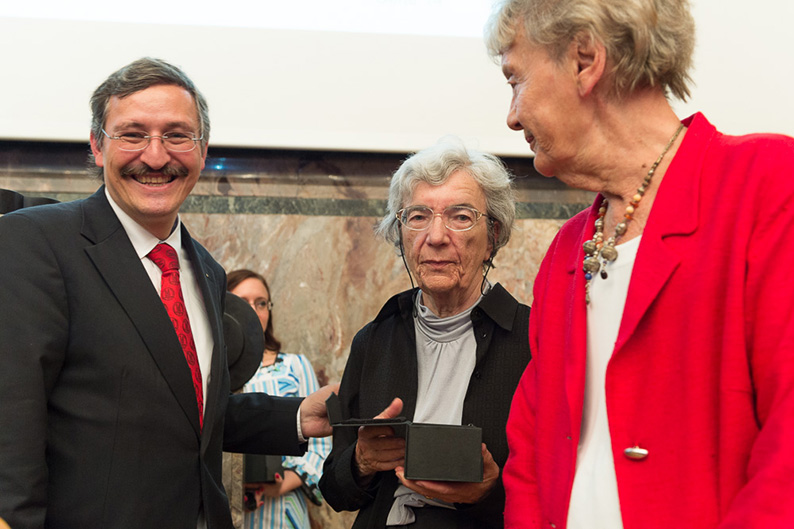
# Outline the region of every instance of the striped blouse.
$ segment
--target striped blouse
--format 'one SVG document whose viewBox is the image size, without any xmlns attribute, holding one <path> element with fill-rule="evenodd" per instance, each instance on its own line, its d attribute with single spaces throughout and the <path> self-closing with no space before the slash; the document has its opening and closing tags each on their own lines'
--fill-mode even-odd
<svg viewBox="0 0 794 529">
<path fill-rule="evenodd" d="M 320 388 L 311 363 L 304 355 L 279 353 L 274 364 L 260 367 L 250 380 L 244 385 L 243 392 L 262 392 L 276 396 L 304 397 Z M 264 505 L 254 511 L 245 513 L 244 529 L 310 529 L 309 517 L 304 493 L 298 488 L 276 498 L 264 497 Z M 283 467 L 295 471 L 311 489 L 319 496 L 317 485 L 321 474 L 324 461 L 331 449 L 331 438 L 310 438 L 307 453 L 300 457 L 288 456 L 283 457 Z"/>
</svg>

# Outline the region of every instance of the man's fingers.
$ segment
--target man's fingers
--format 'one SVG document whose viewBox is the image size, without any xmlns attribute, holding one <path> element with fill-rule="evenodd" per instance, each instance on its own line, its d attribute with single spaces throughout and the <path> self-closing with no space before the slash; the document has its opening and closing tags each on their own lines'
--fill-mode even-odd
<svg viewBox="0 0 794 529">
<path fill-rule="evenodd" d="M 385 410 L 375 417 L 376 419 L 393 418 L 399 416 L 402 411 L 403 403 L 401 399 L 395 398 Z"/>
</svg>

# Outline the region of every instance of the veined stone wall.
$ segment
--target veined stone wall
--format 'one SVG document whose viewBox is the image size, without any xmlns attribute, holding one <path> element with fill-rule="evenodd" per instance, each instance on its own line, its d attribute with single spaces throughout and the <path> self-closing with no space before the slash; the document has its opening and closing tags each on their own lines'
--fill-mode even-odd
<svg viewBox="0 0 794 529">
<path fill-rule="evenodd" d="M 384 212 L 390 176 L 407 154 L 328 153 L 210 148 L 204 173 L 182 210 L 182 219 L 190 231 L 226 269 L 249 268 L 265 275 L 272 289 L 274 329 L 286 352 L 303 353 L 310 359 L 322 384 L 340 381 L 354 334 L 375 316 L 387 298 L 411 286 L 405 268 L 394 247 L 374 236 L 372 227 Z M 489 280 L 501 282 L 518 300 L 531 305 L 533 281 L 547 247 L 563 222 L 592 201 L 592 194 L 569 189 L 534 172 L 530 158 L 505 160 L 516 178 L 518 218 L 510 243 L 498 252 Z M 63 201 L 84 197 L 94 192 L 101 183 L 86 164 L 88 145 L 0 141 L 0 187 L 33 196 L 46 196 Z M 325 529 L 349 527 L 354 516 L 322 508 L 312 512 Z"/>
</svg>

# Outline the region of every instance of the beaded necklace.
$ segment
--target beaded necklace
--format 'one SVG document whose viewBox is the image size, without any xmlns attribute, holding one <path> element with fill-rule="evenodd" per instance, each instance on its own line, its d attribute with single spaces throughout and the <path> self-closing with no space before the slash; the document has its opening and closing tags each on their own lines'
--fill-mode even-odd
<svg viewBox="0 0 794 529">
<path fill-rule="evenodd" d="M 603 224 L 607 208 L 606 198 L 602 198 L 595 224 L 595 232 L 593 238 L 585 242 L 583 246 L 585 256 L 583 264 L 583 269 L 585 273 L 585 300 L 588 305 L 590 301 L 589 291 L 592 279 L 599 272 L 602 279 L 607 279 L 608 275 L 606 269 L 607 263 L 615 261 L 619 255 L 615 246 L 620 237 L 627 231 L 627 225 L 632 219 L 638 205 L 648 188 L 656 169 L 677 138 L 684 126 L 682 122 L 670 139 L 662 152 L 652 165 L 638 190 L 627 207 L 624 216 L 624 220 L 616 225 L 614 235 L 604 242 Z"/>
</svg>

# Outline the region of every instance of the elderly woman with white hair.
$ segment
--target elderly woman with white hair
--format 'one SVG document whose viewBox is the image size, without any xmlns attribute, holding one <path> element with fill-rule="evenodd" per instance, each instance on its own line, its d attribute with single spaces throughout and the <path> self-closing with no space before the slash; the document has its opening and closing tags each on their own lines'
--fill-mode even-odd
<svg viewBox="0 0 794 529">
<path fill-rule="evenodd" d="M 397 247 L 417 287 L 393 296 L 374 319 L 355 336 L 339 393 L 344 418 L 393 417 L 401 413 L 414 422 L 479 426 L 482 430 L 483 481 L 478 483 L 414 481 L 404 478 L 405 443 L 387 426 L 335 430 L 332 454 L 327 458 L 320 487 L 327 502 L 337 510 L 360 510 L 353 528 L 411 527 L 454 528 L 502 528 L 504 496 L 500 473 L 507 457 L 505 428 L 510 401 L 519 377 L 531 357 L 527 337 L 529 308 L 515 300 L 499 283 L 492 285 L 486 278 L 498 250 L 508 242 L 516 213 L 511 180 L 503 164 L 493 156 L 465 148 L 461 143 L 449 140 L 409 157 L 392 177 L 387 213 L 376 231 Z"/>
<path fill-rule="evenodd" d="M 574 187 L 598 192 L 592 207 L 569 220 L 552 243 L 535 281 L 530 340 L 534 357 L 514 396 L 507 432 L 511 454 L 503 472 L 507 496 L 505 516 L 507 526 L 582 529 L 681 529 L 794 527 L 794 456 L 789 448 L 794 440 L 794 297 L 792 230 L 794 226 L 794 139 L 773 134 L 723 135 L 700 113 L 680 121 L 667 97 L 687 98 L 695 27 L 687 0 L 506 0 L 498 7 L 488 32 L 488 43 L 513 91 L 507 125 L 523 134 L 534 152 L 536 170 Z"/>
</svg>

